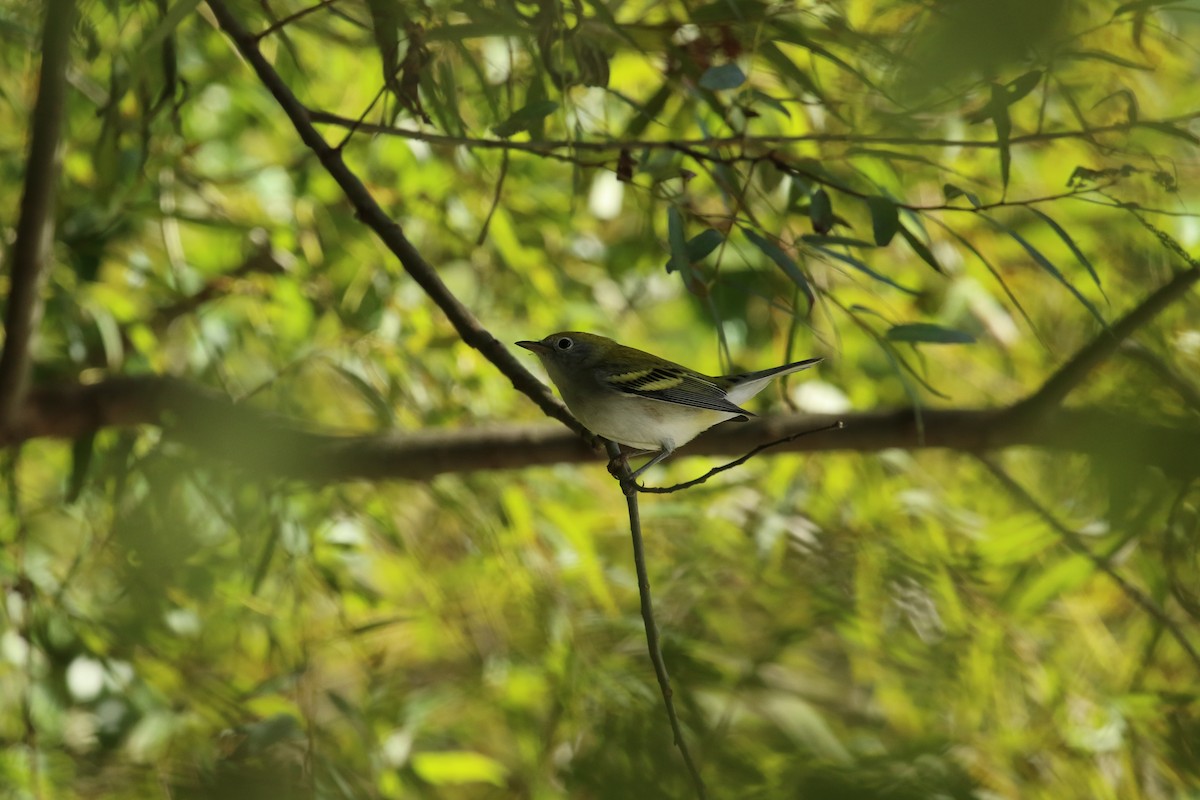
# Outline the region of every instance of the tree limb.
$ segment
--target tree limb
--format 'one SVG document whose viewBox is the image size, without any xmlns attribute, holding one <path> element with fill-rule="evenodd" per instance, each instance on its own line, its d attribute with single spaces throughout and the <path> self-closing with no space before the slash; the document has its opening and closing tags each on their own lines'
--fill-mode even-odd
<svg viewBox="0 0 1200 800">
<path fill-rule="evenodd" d="M 11 279 L 4 320 L 5 339 L 0 359 L 0 432 L 9 426 L 25 392 L 30 369 L 30 344 L 41 315 L 40 289 L 42 276 L 53 239 L 55 202 L 61 169 L 60 145 L 66 95 L 70 37 L 75 17 L 74 0 L 51 0 L 46 5 L 39 84 L 30 131 L 27 165 L 11 261 Z"/>
<path fill-rule="evenodd" d="M 556 424 L 510 425 L 487 428 L 351 435 L 320 433 L 246 404 L 236 404 L 220 393 L 167 377 L 115 377 L 96 384 L 36 388 L 30 392 L 11 430 L 0 438 L 0 447 L 39 437 L 76 438 L 105 428 L 150 425 L 162 427 L 170 438 L 187 445 L 202 456 L 237 465 L 248 471 L 321 483 L 360 479 L 430 479 L 440 474 L 603 461 L 580 437 Z M 1182 477 L 1200 473 L 1200 428 L 1193 419 L 1156 419 L 1153 423 L 1097 408 L 1052 409 L 1036 417 L 1016 419 L 1009 409 L 923 409 L 923 437 L 911 409 L 870 411 L 833 415 L 769 415 L 743 423 L 727 423 L 703 435 L 675 455 L 738 456 L 757 446 L 842 421 L 845 429 L 810 433 L 773 448 L 773 452 L 877 451 L 889 448 L 943 448 L 974 453 L 1022 445 L 1124 459 Z"/>
<path fill-rule="evenodd" d="M 1173 278 L 1151 294 L 1110 328 L 1102 331 L 1070 359 L 1033 394 L 1020 403 L 1016 413 L 1034 416 L 1059 405 L 1073 389 L 1081 383 L 1094 368 L 1112 356 L 1126 339 L 1149 323 L 1170 305 L 1184 295 L 1200 278 L 1200 268 L 1194 267 L 1176 274 Z"/>
</svg>

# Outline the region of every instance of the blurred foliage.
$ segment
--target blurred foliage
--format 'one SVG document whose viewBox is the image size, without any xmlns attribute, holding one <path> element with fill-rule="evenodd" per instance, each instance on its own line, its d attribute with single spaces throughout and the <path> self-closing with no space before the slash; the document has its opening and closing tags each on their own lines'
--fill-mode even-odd
<svg viewBox="0 0 1200 800">
<path fill-rule="evenodd" d="M 820 373 L 759 402 L 834 411 L 904 405 L 999 406 L 1014 402 L 1183 265 L 1141 221 L 1195 248 L 1200 18 L 1191 2 L 890 0 L 556 3 L 243 0 L 229 3 L 347 161 L 453 290 L 503 342 L 568 328 L 600 331 L 710 372 L 826 353 Z M 304 486 L 204 462 L 151 429 L 32 444 L 6 455 L 0 650 L 0 796 L 18 798 L 689 797 L 645 649 L 623 501 L 600 465 L 440 477 L 427 484 Z M 694 491 L 643 500 L 651 575 L 680 713 L 714 798 L 1200 798 L 1200 675 L 1170 632 L 965 454 L 890 452 L 759 458 Z M 57 235 L 36 359 L 39 380 L 92 380 L 107 374 L 156 372 L 181 376 L 330 430 L 399 432 L 537 419 L 533 406 L 458 336 L 354 213 L 201 3 L 100 0 L 80 5 Z M 1200 493 L 1143 469 L 1023 449 L 1000 462 L 1068 527 L 1197 639 Z M 1136 338 L 1144 359 L 1117 357 L 1072 397 L 1144 417 L 1197 419 L 1184 388 L 1200 381 L 1200 315 L 1194 291 Z M 16 209 L 38 66 L 39 3 L 0 1 L 0 208 Z M 698 475 L 701 459 L 678 459 L 656 474 L 664 480 Z M 336 117 L 419 132 L 400 136 L 336 123 Z"/>
</svg>

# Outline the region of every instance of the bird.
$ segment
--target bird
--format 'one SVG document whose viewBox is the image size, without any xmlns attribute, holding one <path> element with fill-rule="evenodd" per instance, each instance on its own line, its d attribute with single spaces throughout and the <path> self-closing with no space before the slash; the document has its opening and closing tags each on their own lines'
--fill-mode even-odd
<svg viewBox="0 0 1200 800">
<path fill-rule="evenodd" d="M 731 419 L 745 420 L 756 415 L 739 406 L 760 392 L 772 379 L 813 367 L 824 359 L 815 357 L 764 370 L 721 376 L 709 376 L 644 351 L 622 345 L 605 336 L 579 331 L 561 331 L 535 341 L 517 341 L 517 345 L 537 355 L 570 411 L 592 433 L 654 456 L 630 475 L 631 481 L 712 426 Z"/>
</svg>

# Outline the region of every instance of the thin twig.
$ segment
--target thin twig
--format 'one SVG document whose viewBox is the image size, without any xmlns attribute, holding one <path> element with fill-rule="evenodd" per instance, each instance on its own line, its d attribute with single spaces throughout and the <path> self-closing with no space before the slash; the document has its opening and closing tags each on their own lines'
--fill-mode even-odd
<svg viewBox="0 0 1200 800">
<path fill-rule="evenodd" d="M 1084 556 L 1109 577 L 1127 597 L 1165 627 L 1200 669 L 1200 655 L 1173 619 L 1143 591 L 1129 582 L 1113 567 L 1108 558 L 1097 555 L 1090 549 L 1079 534 L 1060 521 L 1027 490 L 996 463 L 981 454 L 978 459 L 1007 490 L 1029 507 L 1062 537 L 1064 541 L 1072 551 Z"/>
<path fill-rule="evenodd" d="M 704 483 L 710 478 L 720 473 L 734 468 L 743 464 L 756 455 L 768 449 L 788 443 L 807 435 L 845 428 L 844 422 L 840 419 L 824 426 L 803 431 L 757 446 L 741 457 L 727 463 L 711 469 L 703 475 L 695 479 L 668 487 L 645 487 L 635 484 L 636 491 L 651 494 L 662 494 L 671 493 L 692 487 Z"/>
<path fill-rule="evenodd" d="M 607 441 L 606 446 L 612 462 L 616 467 L 614 474 L 620 482 L 627 504 L 642 615 L 649 653 L 664 701 L 675 745 L 679 749 L 695 788 L 696 796 L 702 800 L 706 797 L 705 786 L 688 748 L 673 704 L 673 692 L 660 645 L 658 630 L 654 615 L 651 591 L 645 557 L 636 487 L 633 481 L 627 460 L 622 454 L 618 445 Z"/>
<path fill-rule="evenodd" d="M 0 359 L 0 432 L 9 427 L 25 393 L 30 370 L 30 344 L 41 316 L 40 284 L 51 250 L 55 219 L 55 201 L 61 167 L 60 143 L 64 118 L 70 38 L 74 23 L 75 7 L 73 0 L 51 0 L 47 3 L 42 40 L 39 84 L 29 135 L 29 147 L 26 172 L 11 260 L 10 285 L 4 321 L 4 344 Z"/>
<path fill-rule="evenodd" d="M 300 10 L 275 22 L 260 32 L 254 35 L 254 38 L 261 39 L 266 37 L 281 29 L 287 25 L 300 19 L 315 11 L 320 10 L 338 1 L 336 0 L 322 0 L 317 5 L 308 7 Z"/>
<path fill-rule="evenodd" d="M 757 145 L 776 146 L 803 143 L 835 143 L 889 145 L 904 145 L 918 147 L 998 148 L 1004 146 L 1016 146 L 1063 139 L 1086 138 L 1097 134 L 1126 131 L 1138 128 L 1162 131 L 1163 126 L 1188 122 L 1200 117 L 1200 110 L 1164 119 L 1117 123 L 1088 129 L 1040 132 L 1015 136 L 1003 141 L 996 139 L 963 139 L 910 137 L 879 134 L 843 133 L 818 133 L 794 135 L 732 136 L 669 140 L 651 139 L 613 139 L 605 141 L 586 141 L 567 139 L 525 141 L 445 135 L 378 124 L 357 125 L 355 120 L 333 113 L 315 109 L 310 111 L 312 122 L 345 127 L 356 126 L 364 132 L 415 139 L 438 144 L 464 146 L 483 149 L 507 149 L 541 154 L 558 150 L 597 152 L 664 149 L 681 150 L 685 148 Z"/>
</svg>

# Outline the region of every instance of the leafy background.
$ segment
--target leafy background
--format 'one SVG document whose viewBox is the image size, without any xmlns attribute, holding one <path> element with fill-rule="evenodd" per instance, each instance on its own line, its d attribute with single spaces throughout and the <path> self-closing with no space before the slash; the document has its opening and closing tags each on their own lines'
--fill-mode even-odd
<svg viewBox="0 0 1200 800">
<path fill-rule="evenodd" d="M 1190 264 L 1170 245 L 1196 246 L 1197 6 L 1189 2 L 847 2 L 327 3 L 225 2 L 325 135 L 451 290 L 502 343 L 564 329 L 596 330 L 712 373 L 824 354 L 819 371 L 762 396 L 759 412 L 1005 407 L 1032 393 L 1077 350 Z M 645 648 L 622 496 L 600 463 L 441 475 L 430 480 L 303 483 L 205 457 L 156 427 L 103 429 L 70 442 L 36 438 L 5 450 L 0 667 L 0 792 L 9 797 L 683 797 L 692 791 L 672 741 Z M 1179 643 L 1196 637 L 1200 495 L 1191 480 L 1128 458 L 1013 447 L 991 455 L 881 446 L 873 452 L 760 457 L 692 491 L 642 499 L 648 561 L 679 711 L 712 797 L 1198 797 L 1198 663 Z M 82 2 L 72 36 L 60 199 L 34 358 L 36 386 L 147 374 L 172 375 L 327 432 L 407 434 L 539 421 L 543 414 L 460 335 L 366 226 L 203 3 Z M 1194 291 L 1178 298 L 1069 398 L 1137 418 L 1196 427 L 1200 316 Z M 0 208 L 17 209 L 37 85 L 43 5 L 0 2 Z M 696 476 L 717 459 L 674 458 L 653 476 L 663 484 Z M 5 242 L 15 239 L 15 213 L 3 215 Z"/>
</svg>

